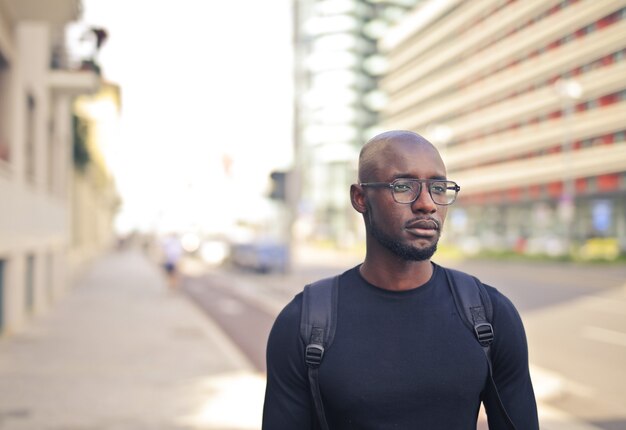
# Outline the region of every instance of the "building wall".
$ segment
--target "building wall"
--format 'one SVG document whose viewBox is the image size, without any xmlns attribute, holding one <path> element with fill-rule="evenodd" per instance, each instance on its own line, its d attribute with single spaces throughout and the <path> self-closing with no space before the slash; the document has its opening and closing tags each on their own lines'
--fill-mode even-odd
<svg viewBox="0 0 626 430">
<path fill-rule="evenodd" d="M 119 118 L 121 106 L 121 98 L 119 86 L 104 81 L 97 92 L 77 97 L 73 106 L 73 112 L 83 131 L 84 144 L 89 155 L 89 162 L 84 166 L 73 169 L 72 180 L 71 241 L 71 249 L 70 256 L 73 266 L 78 266 L 112 245 L 114 241 L 114 217 L 120 204 L 114 180 L 108 166 L 104 151 L 119 125 Z"/>
<path fill-rule="evenodd" d="M 47 53 L 51 43 L 49 26 L 44 23 L 24 22 L 16 24 L 12 37 L 14 43 L 9 50 L 2 53 L 6 60 L 2 89 L 2 137 L 6 151 L 0 165 L 0 194 L 6 203 L 0 216 L 0 258 L 3 262 L 2 334 L 19 329 L 30 315 L 40 312 L 50 304 L 51 296 L 45 288 L 61 289 L 59 285 L 63 280 L 58 277 L 50 277 L 50 273 L 60 273 L 59 265 L 66 246 L 67 229 L 64 220 L 67 216 L 67 201 L 50 194 L 46 184 L 50 170 L 48 141 L 50 96 L 47 84 Z M 46 262 L 47 254 L 51 256 L 50 264 Z"/>
<path fill-rule="evenodd" d="M 460 199 L 449 215 L 453 220 L 447 239 L 468 245 L 468 249 L 486 248 L 555 254 L 578 252 L 587 245 L 603 241 L 605 248 L 626 250 L 624 219 L 626 214 L 626 31 L 626 0 L 527 0 L 523 1 L 485 0 L 479 2 L 458 0 L 443 2 L 425 2 L 379 43 L 388 56 L 389 70 L 380 85 L 388 96 L 388 103 L 381 112 L 385 128 L 411 129 L 422 134 L 439 146 L 447 165 L 449 177 L 461 185 Z"/>
<path fill-rule="evenodd" d="M 64 41 L 60 37 L 63 26 L 76 16 L 69 13 L 78 10 L 75 0 L 52 4 L 40 3 L 32 11 L 17 0 L 0 0 L 0 199 L 3 203 L 0 218 L 0 336 L 19 331 L 33 316 L 46 310 L 67 288 L 73 267 L 68 265 L 68 252 L 70 248 L 72 163 L 71 158 L 71 136 L 72 99 L 78 93 L 96 90 L 94 72 L 51 71 L 51 51 Z M 55 17 L 55 22 L 44 19 L 48 12 Z M 60 13 L 65 7 L 69 11 L 67 17 Z M 37 14 L 38 18 L 29 18 L 30 13 Z"/>
</svg>

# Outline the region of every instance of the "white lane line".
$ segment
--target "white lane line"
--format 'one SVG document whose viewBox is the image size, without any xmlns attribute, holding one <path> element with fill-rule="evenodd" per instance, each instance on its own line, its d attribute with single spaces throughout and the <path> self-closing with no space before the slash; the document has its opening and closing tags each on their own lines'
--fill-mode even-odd
<svg viewBox="0 0 626 430">
<path fill-rule="evenodd" d="M 572 388 L 579 385 L 565 379 L 558 373 L 531 364 L 530 367 L 531 376 L 537 400 L 539 418 L 541 430 L 600 430 L 599 428 L 586 423 L 566 412 L 555 408 L 547 404 L 551 400 L 561 397 L 573 392 Z"/>
<path fill-rule="evenodd" d="M 593 391 L 589 388 L 564 378 L 563 376 L 556 372 L 530 364 L 530 371 L 536 397 L 540 422 L 542 430 L 601 430 L 600 428 L 593 426 L 566 412 L 555 408 L 547 403 L 551 401 L 571 394 L 592 397 Z"/>
<path fill-rule="evenodd" d="M 560 397 L 564 391 L 564 383 L 563 378 L 559 374 L 531 364 L 530 367 L 530 372 L 534 390 L 535 391 L 535 395 L 538 401 L 546 401 L 551 399 Z"/>
<path fill-rule="evenodd" d="M 217 303 L 219 309 L 223 314 L 234 315 L 238 315 L 243 313 L 244 309 L 242 305 L 234 299 L 226 298 L 220 298 Z"/>
<path fill-rule="evenodd" d="M 265 375 L 246 371 L 237 371 L 230 373 L 220 373 L 213 375 L 209 375 L 203 380 L 194 381 L 193 389 L 198 392 L 198 409 L 189 415 L 181 417 L 180 422 L 188 428 L 198 430 L 202 429 L 207 430 L 229 429 L 234 430 L 259 430 L 262 419 L 262 410 L 265 388 Z"/>
<path fill-rule="evenodd" d="M 238 294 L 250 301 L 270 315 L 277 316 L 280 312 L 291 299 L 291 298 L 282 300 L 282 301 L 265 293 L 265 291 L 257 285 L 245 281 L 232 283 L 234 284 L 230 288 L 236 289 Z"/>
<path fill-rule="evenodd" d="M 626 333 L 618 331 L 603 328 L 599 327 L 589 326 L 585 326 L 582 330 L 581 334 L 584 338 L 597 341 L 615 345 L 620 346 L 626 346 Z"/>
<path fill-rule="evenodd" d="M 540 425 L 542 430 L 601 430 L 600 428 L 580 421 L 570 415 L 549 406 L 540 404 L 538 408 Z"/>
<path fill-rule="evenodd" d="M 626 315 L 626 300 L 621 298 L 613 297 L 595 296 L 591 296 L 586 299 L 586 303 L 587 303 L 595 309 L 592 310 L 600 311 L 605 313 L 608 312 L 617 314 L 622 315 Z"/>
</svg>

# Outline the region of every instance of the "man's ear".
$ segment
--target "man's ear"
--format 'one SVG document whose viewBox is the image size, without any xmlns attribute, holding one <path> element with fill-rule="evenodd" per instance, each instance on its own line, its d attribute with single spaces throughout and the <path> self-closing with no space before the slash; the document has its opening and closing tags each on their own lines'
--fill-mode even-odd
<svg viewBox="0 0 626 430">
<path fill-rule="evenodd" d="M 361 213 L 365 213 L 367 210 L 366 202 L 366 198 L 364 192 L 363 187 L 357 184 L 352 184 L 350 188 L 350 192 L 351 202 L 353 207 L 357 212 Z"/>
</svg>

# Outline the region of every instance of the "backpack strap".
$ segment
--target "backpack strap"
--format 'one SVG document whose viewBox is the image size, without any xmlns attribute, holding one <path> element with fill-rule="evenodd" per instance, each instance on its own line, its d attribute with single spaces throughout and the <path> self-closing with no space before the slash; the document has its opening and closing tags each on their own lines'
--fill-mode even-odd
<svg viewBox="0 0 626 430">
<path fill-rule="evenodd" d="M 506 425 L 512 430 L 516 428 L 505 408 L 494 380 L 491 351 L 491 345 L 495 337 L 494 329 L 490 322 L 493 316 L 493 307 L 489 296 L 483 284 L 476 278 L 463 272 L 451 269 L 443 268 L 447 278 L 451 293 L 462 321 L 474 334 L 485 354 L 488 363 L 489 385 L 496 399 L 499 411 Z"/>
<path fill-rule="evenodd" d="M 300 328 L 300 333 L 305 347 L 305 360 L 308 370 L 308 376 L 311 394 L 315 409 L 318 424 L 322 430 L 329 430 L 326 419 L 319 384 L 318 370 L 325 352 L 333 342 L 336 326 L 336 319 L 339 275 L 321 280 L 304 287 Z"/>
</svg>

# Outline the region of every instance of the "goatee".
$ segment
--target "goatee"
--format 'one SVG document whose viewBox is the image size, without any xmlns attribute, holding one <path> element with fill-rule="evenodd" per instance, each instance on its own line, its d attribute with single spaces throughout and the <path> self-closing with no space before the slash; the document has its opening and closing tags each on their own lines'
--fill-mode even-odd
<svg viewBox="0 0 626 430">
<path fill-rule="evenodd" d="M 437 249 L 437 240 L 429 246 L 424 248 L 418 248 L 414 246 L 401 243 L 384 234 L 374 223 L 369 222 L 369 230 L 372 235 L 380 244 L 405 261 L 423 261 L 428 260 L 433 256 Z"/>
</svg>

